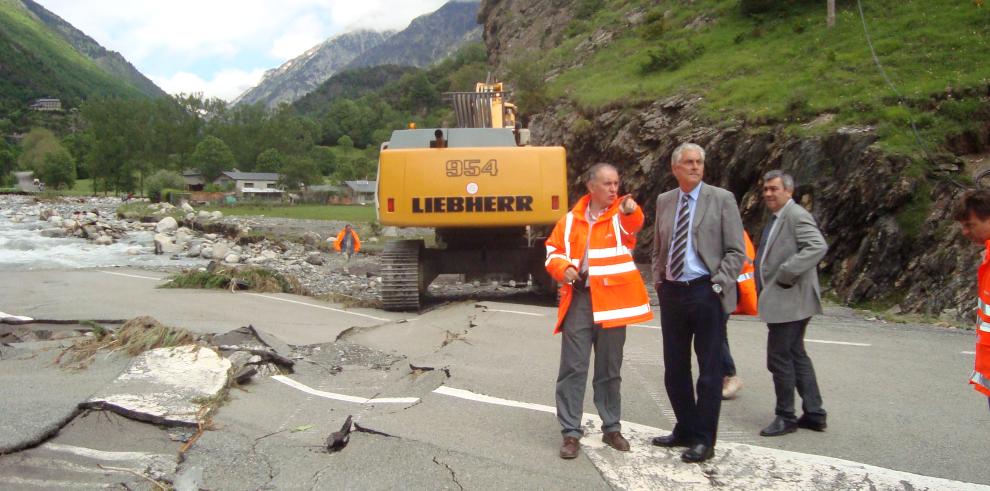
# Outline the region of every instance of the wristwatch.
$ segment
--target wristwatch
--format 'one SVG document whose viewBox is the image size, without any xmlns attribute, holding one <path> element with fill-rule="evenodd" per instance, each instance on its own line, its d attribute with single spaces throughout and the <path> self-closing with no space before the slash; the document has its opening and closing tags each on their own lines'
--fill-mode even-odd
<svg viewBox="0 0 990 491">
<path fill-rule="evenodd" d="M 723 290 L 721 286 L 719 284 L 715 283 L 712 284 L 712 289 L 715 293 L 720 295 L 721 294 Z"/>
</svg>

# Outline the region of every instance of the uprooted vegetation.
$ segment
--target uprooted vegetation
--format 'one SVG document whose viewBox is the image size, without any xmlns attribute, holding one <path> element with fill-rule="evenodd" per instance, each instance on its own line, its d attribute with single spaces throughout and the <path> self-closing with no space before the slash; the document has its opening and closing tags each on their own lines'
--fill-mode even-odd
<svg viewBox="0 0 990 491">
<path fill-rule="evenodd" d="M 142 316 L 130 320 L 116 330 L 110 330 L 94 324 L 92 335 L 80 340 L 60 353 L 55 362 L 64 368 L 83 369 L 90 365 L 100 350 L 115 352 L 121 351 L 133 356 L 152 349 L 196 344 L 196 335 L 184 329 L 171 327 L 162 324 L 155 319 L 147 316 Z"/>
<path fill-rule="evenodd" d="M 165 288 L 186 288 L 248 290 L 266 293 L 286 293 L 308 295 L 308 292 L 295 277 L 260 268 L 250 267 L 235 267 L 217 266 L 211 270 L 203 271 L 186 271 L 172 276 L 168 282 L 160 287 Z"/>
</svg>

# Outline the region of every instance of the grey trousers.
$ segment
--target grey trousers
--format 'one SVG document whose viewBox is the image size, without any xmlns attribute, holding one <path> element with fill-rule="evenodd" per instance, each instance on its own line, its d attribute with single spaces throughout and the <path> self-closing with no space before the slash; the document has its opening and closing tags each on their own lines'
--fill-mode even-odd
<svg viewBox="0 0 990 491">
<path fill-rule="evenodd" d="M 605 329 L 599 324 L 594 324 L 591 304 L 590 291 L 582 288 L 575 288 L 569 308 L 562 325 L 562 341 L 559 373 L 556 385 L 556 398 L 557 416 L 563 436 L 582 437 L 583 433 L 581 421 L 583 412 L 585 390 L 591 353 L 594 348 L 594 375 L 593 379 L 594 403 L 603 422 L 602 431 L 607 432 L 620 431 L 621 403 L 621 368 L 626 331 L 625 326 Z"/>
</svg>

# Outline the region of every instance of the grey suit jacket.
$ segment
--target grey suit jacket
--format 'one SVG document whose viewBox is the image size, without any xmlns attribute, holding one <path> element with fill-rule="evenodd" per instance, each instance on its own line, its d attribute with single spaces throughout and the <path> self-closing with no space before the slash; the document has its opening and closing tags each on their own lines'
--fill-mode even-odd
<svg viewBox="0 0 990 491">
<path fill-rule="evenodd" d="M 702 184 L 691 228 L 692 242 L 699 257 L 711 274 L 712 282 L 722 286 L 721 302 L 726 313 L 731 313 L 737 306 L 736 282 L 746 257 L 742 221 L 734 195 L 727 190 L 706 184 Z M 678 188 L 658 195 L 656 209 L 655 234 L 652 255 L 652 266 L 654 282 L 660 282 L 665 278 L 668 256 L 677 205 Z"/>
<path fill-rule="evenodd" d="M 791 202 L 781 210 L 776 230 L 766 245 L 760 244 L 757 257 L 762 257 L 759 269 L 756 273 L 761 275 L 763 288 L 759 296 L 759 315 L 766 323 L 779 323 L 797 321 L 822 313 L 817 265 L 826 255 L 828 246 L 813 217 L 809 212 L 795 202 Z M 787 289 L 780 285 L 790 285 Z"/>
</svg>

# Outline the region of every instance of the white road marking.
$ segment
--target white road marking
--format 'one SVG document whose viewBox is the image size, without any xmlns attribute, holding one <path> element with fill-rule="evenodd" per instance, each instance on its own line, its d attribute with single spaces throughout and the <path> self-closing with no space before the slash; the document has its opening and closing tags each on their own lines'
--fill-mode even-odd
<svg viewBox="0 0 990 491">
<path fill-rule="evenodd" d="M 4 319 L 7 318 L 22 321 L 29 321 L 33 320 L 31 317 L 14 315 L 5 313 L 4 312 L 0 312 L 0 319 Z"/>
<path fill-rule="evenodd" d="M 650 438 L 670 432 L 649 426 L 622 421 L 623 432 L 632 445 L 630 452 L 616 452 L 605 445 L 598 436 L 601 420 L 595 415 L 584 413 L 586 439 L 582 439 L 582 448 L 612 488 L 637 490 L 674 489 L 710 489 L 718 485 L 733 489 L 817 489 L 856 488 L 885 489 L 924 488 L 946 490 L 990 490 L 988 486 L 903 472 L 842 459 L 762 447 L 756 445 L 718 441 L 715 458 L 702 465 L 685 465 L 679 457 L 682 450 L 656 447 L 649 444 Z M 546 405 L 522 402 L 475 393 L 467 390 L 441 386 L 434 393 L 471 401 L 555 414 L 555 408 Z"/>
<path fill-rule="evenodd" d="M 161 281 L 165 279 L 163 278 L 153 277 L 147 276 L 128 274 L 115 272 L 105 271 L 98 271 L 105 274 L 127 277 L 143 279 L 147 279 L 157 281 Z"/>
<path fill-rule="evenodd" d="M 809 339 L 805 339 L 806 342 L 816 343 L 823 344 L 830 344 L 851 346 L 868 347 L 872 346 L 871 344 L 863 343 L 848 342 L 825 340 Z"/>
<path fill-rule="evenodd" d="M 973 351 L 963 351 L 959 354 L 970 355 L 974 355 L 977 354 Z M 2 317 L 1 315 L 0 317 Z"/>
<path fill-rule="evenodd" d="M 168 458 L 163 455 L 140 452 L 125 452 L 105 451 L 76 446 L 48 442 L 40 446 L 42 448 L 58 452 L 62 452 L 97 460 L 117 462 L 126 461 L 145 460 L 157 457 Z"/>
<path fill-rule="evenodd" d="M 278 301 L 279 301 L 297 304 L 320 309 L 358 316 L 380 321 L 390 321 L 390 319 L 382 318 L 360 313 L 354 312 L 318 305 L 287 299 L 262 294 L 252 293 L 247 293 L 245 294 Z"/>
<path fill-rule="evenodd" d="M 284 384 L 310 394 L 324 398 L 356 403 L 363 404 L 387 403 L 398 404 L 413 404 L 419 402 L 419 398 L 412 397 L 400 398 L 375 398 L 371 399 L 329 392 L 318 390 L 279 374 L 271 377 L 273 379 Z"/>
<path fill-rule="evenodd" d="M 490 312 L 494 312 L 509 313 L 523 315 L 538 317 L 544 317 L 544 314 L 540 314 L 520 311 L 507 310 L 487 308 L 486 311 Z"/>
</svg>

